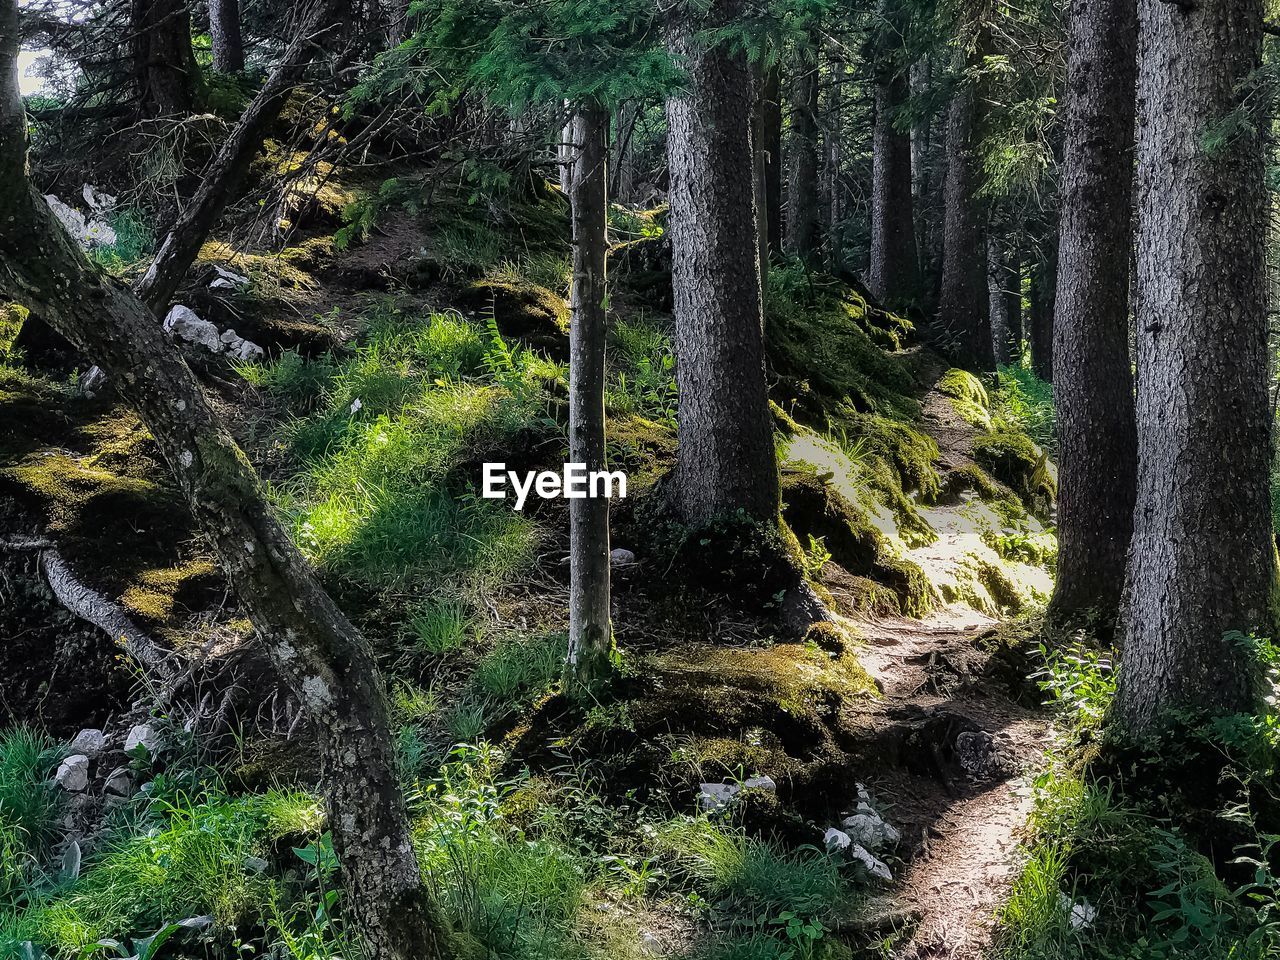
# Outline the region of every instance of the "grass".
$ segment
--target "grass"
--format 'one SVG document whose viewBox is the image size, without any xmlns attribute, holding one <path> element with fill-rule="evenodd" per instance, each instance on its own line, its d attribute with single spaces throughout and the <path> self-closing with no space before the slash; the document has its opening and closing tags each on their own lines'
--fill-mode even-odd
<svg viewBox="0 0 1280 960">
<path fill-rule="evenodd" d="M 0 902 L 19 893 L 35 876 L 42 860 L 57 836 L 57 822 L 62 806 L 61 793 L 50 781 L 64 750 L 45 736 L 25 727 L 17 727 L 0 734 Z"/>
</svg>

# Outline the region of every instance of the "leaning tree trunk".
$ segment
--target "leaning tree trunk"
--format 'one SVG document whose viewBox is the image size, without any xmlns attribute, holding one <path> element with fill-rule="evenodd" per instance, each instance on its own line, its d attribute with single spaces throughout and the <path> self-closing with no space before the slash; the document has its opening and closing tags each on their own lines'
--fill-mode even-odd
<svg viewBox="0 0 1280 960">
<path fill-rule="evenodd" d="M 185 0 L 133 0 L 130 25 L 134 76 L 142 115 L 150 117 L 186 115 L 194 111 L 198 82 L 198 73 L 191 41 L 190 14 Z"/>
<path fill-rule="evenodd" d="M 755 199 L 750 127 L 753 104 L 752 72 L 745 55 L 726 44 L 707 48 L 688 21 L 676 20 L 670 34 L 672 52 L 688 73 L 687 87 L 667 101 L 673 279 L 678 388 L 678 450 L 675 499 L 685 520 L 696 525 L 743 510 L 751 519 L 776 524 L 780 507 L 779 477 L 765 381 L 761 291 L 755 230 Z M 746 0 L 712 0 L 705 25 L 712 29 L 732 22 L 743 13 Z"/>
<path fill-rule="evenodd" d="M 1137 31 L 1136 0 L 1076 0 L 1070 21 L 1066 128 L 1052 357 L 1059 448 L 1058 566 L 1050 613 L 1062 620 L 1092 610 L 1111 623 L 1118 613 L 1133 522 L 1137 445 L 1128 335 Z"/>
<path fill-rule="evenodd" d="M 300 28 L 265 83 L 219 150 L 195 195 L 182 211 L 162 242 L 150 266 L 134 285 L 134 292 L 157 314 L 165 309 L 225 207 L 242 183 L 271 126 L 278 117 L 290 92 L 317 50 L 323 32 L 330 29 L 338 8 L 338 0 L 324 0 Z"/>
<path fill-rule="evenodd" d="M 605 415 L 607 200 L 607 112 L 595 105 L 579 108 L 573 124 L 575 169 L 572 177 L 573 283 L 571 296 L 569 441 L 571 462 L 585 465 L 588 474 L 606 468 Z M 608 498 L 591 497 L 570 499 L 569 651 L 565 681 L 572 695 L 587 696 L 611 670 L 612 638 L 610 614 L 610 539 Z"/>
<path fill-rule="evenodd" d="M 1268 483 L 1270 441 L 1264 253 L 1266 199 L 1261 128 L 1253 124 L 1235 124 L 1211 145 L 1205 131 L 1216 134 L 1249 92 L 1260 65 L 1262 0 L 1207 0 L 1190 8 L 1174 8 L 1160 0 L 1140 0 L 1138 167 L 1137 359 L 1139 373 L 1137 494 L 1127 591 L 1125 644 L 1115 716 L 1129 733 L 1148 733 L 1171 710 L 1223 713 L 1260 709 L 1261 672 L 1256 653 L 1241 636 L 1275 637 L 1276 572 Z"/>
<path fill-rule="evenodd" d="M 18 18 L 16 0 L 0 0 L 0 203 L 7 214 L 0 221 L 0 301 L 23 303 L 107 371 L 154 437 L 196 519 L 218 555 L 229 580 L 281 678 L 306 711 L 318 738 L 329 825 L 344 874 L 349 915 L 365 939 L 369 956 L 385 960 L 449 957 L 448 932 L 422 885 L 405 806 L 395 772 L 394 742 L 377 664 L 368 644 L 332 601 L 276 517 L 249 462 L 218 419 L 206 395 L 172 343 L 158 334 L 153 314 L 139 299 L 91 266 L 26 178 L 25 119 L 17 84 Z"/>
<path fill-rule="evenodd" d="M 970 84 L 957 92 L 950 105 L 947 125 L 943 271 L 939 305 L 939 322 L 944 346 L 959 364 L 975 369 L 990 370 L 995 366 L 988 312 L 987 254 L 984 205 L 978 195 L 981 175 L 981 162 L 978 153 L 978 93 Z"/>
<path fill-rule="evenodd" d="M 818 127 L 817 120 L 819 101 L 819 72 L 817 60 L 817 38 L 806 49 L 792 83 L 790 153 L 787 192 L 785 244 L 788 252 L 806 259 L 812 258 L 818 249 L 820 234 Z"/>
<path fill-rule="evenodd" d="M 911 134 L 898 129 L 894 122 L 897 111 L 907 102 L 910 93 L 908 77 L 890 62 L 883 65 L 875 90 L 871 208 L 871 243 L 869 285 L 875 297 L 891 305 L 901 305 L 911 302 L 918 294 L 918 263 L 913 196 Z"/>
<path fill-rule="evenodd" d="M 242 35 L 239 0 L 209 0 L 208 7 L 212 52 L 213 69 L 224 74 L 242 72 L 246 69 Z"/>
</svg>

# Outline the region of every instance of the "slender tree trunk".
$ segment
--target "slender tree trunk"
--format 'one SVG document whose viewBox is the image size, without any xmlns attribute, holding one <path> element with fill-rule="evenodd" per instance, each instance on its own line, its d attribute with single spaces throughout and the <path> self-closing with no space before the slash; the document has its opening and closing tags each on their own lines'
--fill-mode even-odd
<svg viewBox="0 0 1280 960">
<path fill-rule="evenodd" d="M 768 207 L 767 203 L 769 167 L 767 133 L 769 106 L 766 100 L 766 75 L 762 74 L 755 82 L 756 95 L 752 118 L 751 131 L 756 219 L 755 228 L 762 298 L 768 287 L 768 277 L 770 262 Z"/>
<path fill-rule="evenodd" d="M 574 129 L 575 170 L 572 181 L 573 262 L 572 315 L 570 337 L 570 462 L 584 465 L 589 474 L 606 468 L 605 413 L 607 205 L 607 145 L 608 113 L 597 106 L 584 106 L 575 114 Z M 612 637 L 610 613 L 610 539 L 608 498 L 590 496 L 570 500 L 570 555 L 569 648 L 566 677 L 569 692 L 585 695 L 611 671 Z"/>
<path fill-rule="evenodd" d="M 839 274 L 845 267 L 844 232 L 843 224 L 845 193 L 843 175 L 843 99 L 846 80 L 846 64 L 842 53 L 837 45 L 832 45 L 828 55 L 830 83 L 827 96 L 827 108 L 828 124 L 825 132 L 827 216 L 826 220 L 827 264 L 832 273 Z"/>
<path fill-rule="evenodd" d="M 147 271 L 135 284 L 135 293 L 156 313 L 165 309 L 228 202 L 234 197 L 271 126 L 278 117 L 289 94 L 317 49 L 319 34 L 332 24 L 338 5 L 337 0 L 325 0 L 304 24 L 228 138 L 224 141 L 197 191 L 166 235 Z"/>
<path fill-rule="evenodd" d="M 1009 366 L 1014 360 L 1021 322 L 1020 307 L 1010 296 L 1011 285 L 1015 282 L 1015 273 L 1011 268 L 1012 256 L 1003 239 L 993 235 L 988 237 L 988 270 L 989 308 L 994 358 L 998 366 Z"/>
<path fill-rule="evenodd" d="M 242 72 L 245 68 L 245 59 L 243 45 L 239 0 L 209 0 L 208 7 L 212 48 L 213 68 L 223 74 Z"/>
<path fill-rule="evenodd" d="M 147 117 L 186 115 L 194 111 L 198 79 L 198 73 L 191 41 L 190 15 L 185 0 L 133 0 L 130 26 L 134 73 L 141 112 Z"/>
<path fill-rule="evenodd" d="M 563 192 L 567 197 L 571 194 L 574 169 L 574 122 L 572 113 L 569 113 L 568 118 L 562 127 L 560 140 L 557 145 L 560 173 L 560 185 Z M 565 107 L 566 111 L 570 111 L 570 105 L 566 100 Z"/>
<path fill-rule="evenodd" d="M 1183 708 L 1217 714 L 1260 709 L 1261 671 L 1256 655 L 1235 632 L 1275 637 L 1276 566 L 1268 487 L 1270 453 L 1264 276 L 1265 194 L 1262 135 L 1256 125 L 1233 126 L 1224 142 L 1208 147 L 1205 137 L 1237 109 L 1261 62 L 1262 0 L 1213 0 L 1183 11 L 1158 0 L 1140 0 L 1138 167 L 1137 363 L 1139 368 L 1137 496 L 1127 589 L 1126 634 L 1115 716 L 1129 733 L 1145 733 L 1157 726 L 1166 711 Z"/>
<path fill-rule="evenodd" d="M 7 214 L 0 221 L 0 301 L 25 304 L 107 371 L 154 437 L 195 517 L 220 559 L 229 580 L 282 680 L 306 711 L 317 735 L 330 828 L 343 870 L 349 916 L 366 941 L 368 956 L 382 960 L 450 957 L 447 930 L 423 888 L 406 811 L 395 773 L 394 745 L 378 668 L 368 644 L 332 601 L 277 519 L 247 459 L 218 420 L 203 390 L 170 341 L 158 334 L 153 313 L 126 289 L 99 274 L 56 221 L 42 197 L 27 183 L 23 107 L 17 88 L 18 16 L 16 0 L 0 0 L 0 204 Z"/>
<path fill-rule="evenodd" d="M 1133 385 L 1128 346 L 1133 151 L 1137 37 L 1136 0 L 1076 0 L 1070 20 L 1065 151 L 1063 160 L 1061 221 L 1052 354 L 1059 448 L 1058 563 L 1051 613 L 1064 619 L 1091 609 L 1112 622 L 1118 613 L 1133 522 L 1137 449 Z"/>
<path fill-rule="evenodd" d="M 790 155 L 786 220 L 786 252 L 808 259 L 816 254 L 820 234 L 818 135 L 817 117 L 819 101 L 819 74 L 815 39 L 802 59 L 792 85 Z"/>
<path fill-rule="evenodd" d="M 1042 380 L 1052 383 L 1054 376 L 1054 361 L 1053 356 L 1058 266 L 1058 241 L 1055 232 L 1043 240 L 1039 261 L 1032 265 L 1030 276 L 1030 322 L 1029 339 L 1033 372 Z"/>
<path fill-rule="evenodd" d="M 887 0 L 879 6 L 885 22 L 878 37 L 875 64 L 875 116 L 874 120 L 871 207 L 871 242 L 869 286 L 875 296 L 891 306 L 902 306 L 918 297 L 918 265 L 912 161 L 913 149 L 912 135 L 895 127 L 896 115 L 910 97 L 910 76 L 896 56 L 902 37 L 902 24 Z"/>
<path fill-rule="evenodd" d="M 754 234 L 755 208 L 750 125 L 753 102 L 751 69 L 744 55 L 725 44 L 707 49 L 693 23 L 677 18 L 669 31 L 672 53 L 688 72 L 687 88 L 667 101 L 674 301 L 679 407 L 679 448 L 676 471 L 676 501 L 685 521 L 697 524 L 742 510 L 754 520 L 777 523 L 780 506 L 779 477 L 765 382 L 761 294 L 757 247 Z M 746 0 L 712 0 L 703 27 L 716 28 L 735 21 L 743 12 Z"/>
<path fill-rule="evenodd" d="M 943 268 L 939 307 L 939 320 L 944 343 L 957 363 L 976 369 L 991 370 L 994 366 L 989 310 L 985 214 L 984 206 L 978 195 L 981 174 L 978 125 L 977 91 L 966 85 L 955 96 L 950 104 L 947 131 L 947 173 L 946 177 Z"/>
<path fill-rule="evenodd" d="M 762 131 L 758 142 L 764 154 L 765 174 L 764 205 L 767 227 L 767 243 L 770 254 L 779 254 L 783 253 L 782 147 L 781 70 L 778 63 L 765 69 L 760 101 L 757 117 Z M 758 193 L 757 202 L 761 199 Z"/>
</svg>

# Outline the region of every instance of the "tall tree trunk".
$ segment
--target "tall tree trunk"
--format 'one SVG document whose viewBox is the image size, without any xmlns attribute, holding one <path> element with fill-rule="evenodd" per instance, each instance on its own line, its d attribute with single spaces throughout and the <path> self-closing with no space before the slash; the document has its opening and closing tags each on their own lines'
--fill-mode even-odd
<svg viewBox="0 0 1280 960">
<path fill-rule="evenodd" d="M 769 168 L 767 134 L 769 106 L 766 101 L 766 74 L 762 73 L 755 82 L 755 99 L 751 125 L 754 189 L 756 204 L 755 232 L 762 298 L 767 290 L 770 261 L 768 206 L 767 201 Z"/>
<path fill-rule="evenodd" d="M 1039 260 L 1032 265 L 1030 273 L 1030 323 L 1029 336 L 1031 359 L 1033 372 L 1042 380 L 1052 383 L 1054 374 L 1053 346 L 1056 321 L 1056 306 L 1058 263 L 1058 240 L 1055 232 L 1042 241 Z"/>
<path fill-rule="evenodd" d="M 212 50 L 213 68 L 223 74 L 242 72 L 245 68 L 245 59 L 243 45 L 239 0 L 209 0 L 208 9 Z"/>
<path fill-rule="evenodd" d="M 829 67 L 830 83 L 827 96 L 827 128 L 825 132 L 827 216 L 826 220 L 827 264 L 831 272 L 838 275 L 845 267 L 844 232 L 843 226 L 845 194 L 843 176 L 843 99 L 846 80 L 846 66 L 842 52 L 836 44 L 829 49 Z"/>
<path fill-rule="evenodd" d="M 588 474 L 606 468 L 605 415 L 607 198 L 608 113 L 595 105 L 579 108 L 574 123 L 575 170 L 572 178 L 573 266 L 570 343 L 570 462 L 584 465 Z M 570 499 L 570 553 L 569 648 L 566 679 L 571 694 L 586 695 L 611 671 L 612 637 L 610 613 L 610 539 L 608 498 L 590 497 Z"/>
<path fill-rule="evenodd" d="M 687 88 L 667 100 L 673 276 L 679 397 L 676 500 L 686 522 L 697 524 L 741 510 L 755 520 L 776 523 L 780 507 L 779 477 L 765 383 L 761 289 L 754 229 L 755 207 L 750 126 L 753 104 L 751 69 L 744 54 L 725 44 L 706 48 L 692 22 L 676 19 L 670 33 L 672 53 L 688 72 Z M 743 12 L 746 0 L 712 0 L 703 26 L 713 29 L 734 22 Z"/>
<path fill-rule="evenodd" d="M 1126 605 L 1126 633 L 1115 717 L 1131 734 L 1149 732 L 1169 709 L 1222 713 L 1260 709 L 1261 668 L 1239 633 L 1275 637 L 1276 567 L 1268 488 L 1270 450 L 1264 277 L 1265 197 L 1262 136 L 1257 125 L 1237 125 L 1222 143 L 1206 145 L 1205 130 L 1216 130 L 1238 107 L 1260 64 L 1262 0 L 1212 0 L 1184 10 L 1157 0 L 1140 0 L 1138 164 L 1137 364 L 1139 368 L 1137 493 Z"/>
<path fill-rule="evenodd" d="M 977 92 L 967 84 L 954 97 L 950 105 L 947 128 L 943 272 L 939 306 L 939 319 L 944 345 L 959 364 L 976 369 L 991 370 L 994 366 L 989 310 L 985 214 L 984 205 L 978 195 L 981 175 Z"/>
<path fill-rule="evenodd" d="M 277 518 L 246 458 L 220 422 L 197 380 L 168 339 L 158 334 L 153 313 L 126 289 L 99 274 L 56 221 L 44 199 L 26 182 L 25 117 L 17 86 L 18 16 L 16 0 L 0 0 L 0 204 L 7 213 L 0 223 L 0 301 L 24 304 L 106 370 L 154 437 L 196 519 L 215 550 L 245 612 L 284 683 L 306 711 L 318 738 L 329 826 L 344 874 L 348 914 L 366 942 L 368 956 L 384 960 L 449 957 L 448 932 L 422 885 L 410 826 L 395 770 L 394 743 L 377 663 L 367 643 L 331 600 Z"/>
<path fill-rule="evenodd" d="M 913 148 L 912 134 L 899 129 L 895 124 L 897 114 L 910 97 L 910 77 L 899 58 L 902 35 L 901 17 L 895 15 L 896 4 L 883 0 L 880 10 L 883 21 L 876 44 L 871 211 L 871 241 L 869 287 L 876 297 L 892 306 L 900 306 L 915 300 L 918 295 L 918 265 L 912 160 Z"/>
<path fill-rule="evenodd" d="M 1009 366 L 1015 359 L 1021 324 L 1020 304 L 1011 297 L 1010 292 L 1015 281 L 1020 282 L 1020 275 L 1010 266 L 1015 261 L 1003 238 L 998 238 L 993 235 L 988 237 L 988 272 L 989 310 L 994 358 L 998 366 Z"/>
<path fill-rule="evenodd" d="M 1070 20 L 1065 149 L 1063 161 L 1061 219 L 1052 357 L 1059 448 L 1058 563 L 1051 613 L 1061 619 L 1092 609 L 1110 623 L 1118 613 L 1133 522 L 1137 445 L 1128 334 L 1137 33 L 1136 0 L 1076 0 Z"/>
<path fill-rule="evenodd" d="M 191 41 L 190 14 L 185 0 L 133 0 L 130 26 L 134 74 L 142 114 L 149 117 L 187 115 L 194 110 L 198 79 L 198 73 Z"/>
<path fill-rule="evenodd" d="M 337 0 L 325 0 L 304 23 L 231 134 L 223 143 L 202 180 L 201 186 L 165 236 L 149 268 L 135 284 L 135 293 L 156 313 L 164 310 L 229 201 L 235 196 L 268 131 L 279 115 L 288 96 L 316 51 L 321 32 L 330 28 L 338 7 Z"/>
<path fill-rule="evenodd" d="M 785 242 L 787 251 L 803 258 L 812 258 L 818 249 L 820 231 L 818 133 L 819 79 L 817 42 L 815 37 L 805 49 L 791 87 L 790 159 L 788 177 Z"/>
<path fill-rule="evenodd" d="M 918 279 L 921 303 L 927 311 L 935 310 L 940 282 L 942 251 L 940 223 L 941 217 L 941 185 L 945 178 L 939 175 L 937 157 L 945 143 L 945 125 L 930 114 L 922 118 L 914 125 L 911 133 L 913 201 L 915 217 L 915 239 L 918 256 Z M 912 96 L 926 98 L 932 86 L 933 62 L 926 56 L 912 66 L 910 80 Z"/>
<path fill-rule="evenodd" d="M 764 154 L 765 174 L 764 207 L 767 226 L 767 243 L 770 254 L 781 254 L 783 250 L 782 144 L 781 70 L 777 63 L 765 69 L 757 118 L 761 129 L 758 142 Z M 761 200 L 758 193 L 757 204 Z"/>
</svg>

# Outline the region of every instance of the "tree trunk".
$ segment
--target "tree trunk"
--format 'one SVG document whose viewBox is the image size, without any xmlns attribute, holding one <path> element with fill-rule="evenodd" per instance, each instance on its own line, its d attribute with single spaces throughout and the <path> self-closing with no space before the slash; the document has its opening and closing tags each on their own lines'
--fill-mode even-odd
<svg viewBox="0 0 1280 960">
<path fill-rule="evenodd" d="M 1020 303 L 1011 297 L 1010 292 L 1015 281 L 1020 281 L 1020 277 L 1011 266 L 1015 259 L 1006 247 L 1003 238 L 988 236 L 988 270 L 989 310 L 994 358 L 997 366 L 1009 366 L 1014 360 L 1020 335 Z"/>
<path fill-rule="evenodd" d="M 826 220 L 827 266 L 833 274 L 839 275 L 844 268 L 844 232 L 843 227 L 844 209 L 843 152 L 843 106 L 841 102 L 846 76 L 845 60 L 838 46 L 833 44 L 828 53 L 830 82 L 826 99 L 828 122 L 825 134 L 827 216 Z"/>
<path fill-rule="evenodd" d="M 1111 623 L 1118 613 L 1133 522 L 1137 445 L 1128 334 L 1137 30 L 1136 0 L 1076 0 L 1070 21 L 1065 149 L 1063 161 L 1061 220 L 1052 353 L 1059 448 L 1058 565 L 1050 613 L 1062 620 L 1092 610 Z"/>
<path fill-rule="evenodd" d="M 675 19 L 670 34 L 672 53 L 688 72 L 687 88 L 667 101 L 674 305 L 679 396 L 675 499 L 686 522 L 698 524 L 742 510 L 752 519 L 776 524 L 780 507 L 779 477 L 765 383 L 761 291 L 754 229 L 755 216 L 750 123 L 753 105 L 752 72 L 745 55 L 725 43 L 707 49 L 688 20 Z M 712 0 L 703 26 L 713 29 L 732 22 L 744 12 L 745 0 Z"/>
<path fill-rule="evenodd" d="M 187 115 L 194 111 L 198 76 L 191 40 L 190 15 L 185 0 L 133 0 L 130 27 L 135 80 L 142 114 L 148 117 Z"/>
<path fill-rule="evenodd" d="M 978 127 L 977 92 L 969 85 L 957 92 L 950 105 L 947 127 L 943 272 L 939 306 L 939 321 L 944 346 L 959 365 L 988 371 L 994 367 L 989 310 L 985 216 L 984 205 L 978 196 L 981 174 Z"/>
<path fill-rule="evenodd" d="M 763 75 L 754 82 L 755 98 L 751 126 L 754 190 L 756 200 L 755 234 L 762 298 L 767 290 L 770 261 L 768 206 L 767 202 L 768 188 L 768 145 L 766 141 L 769 106 L 766 101 L 766 79 Z"/>
<path fill-rule="evenodd" d="M 17 88 L 18 17 L 16 0 L 0 0 L 0 203 L 7 215 L 0 222 L 0 300 L 25 304 L 107 371 L 154 437 L 195 517 L 218 555 L 229 580 L 281 678 L 306 711 L 318 738 L 329 824 L 343 870 L 349 916 L 366 941 L 368 955 L 383 960 L 448 957 L 447 931 L 422 885 L 407 814 L 395 774 L 394 744 L 377 663 L 367 643 L 331 600 L 273 512 L 245 455 L 220 423 L 199 383 L 167 338 L 158 335 L 153 313 L 127 290 L 97 272 L 57 222 L 42 197 L 27 183 L 23 107 Z"/>
<path fill-rule="evenodd" d="M 887 305 L 901 307 L 918 297 L 918 258 L 915 230 L 911 133 L 900 130 L 894 124 L 898 112 L 911 96 L 909 76 L 897 61 L 894 42 L 901 43 L 901 25 L 891 17 L 892 11 L 888 3 L 881 3 L 881 14 L 887 19 L 877 43 L 871 203 L 871 247 L 868 280 L 872 293 Z"/>
<path fill-rule="evenodd" d="M 1126 609 L 1126 635 L 1115 717 L 1131 735 L 1152 731 L 1167 711 L 1181 708 L 1212 714 L 1261 709 L 1261 664 L 1239 634 L 1275 637 L 1276 567 L 1268 488 L 1269 450 L 1264 251 L 1266 199 L 1261 129 L 1252 123 L 1233 126 L 1222 141 L 1209 147 L 1205 131 L 1217 131 L 1239 105 L 1260 67 L 1262 0 L 1215 0 L 1184 11 L 1157 0 L 1140 0 L 1138 167 L 1137 364 L 1138 476 Z"/>
<path fill-rule="evenodd" d="M 819 173 L 817 116 L 819 101 L 819 78 L 816 39 L 807 49 L 792 84 L 790 155 L 786 219 L 786 251 L 809 260 L 819 247 Z"/>
<path fill-rule="evenodd" d="M 588 474 L 606 468 L 605 415 L 607 198 L 607 111 L 593 105 L 578 110 L 574 123 L 575 168 L 572 180 L 573 266 L 570 343 L 570 463 L 584 464 Z M 572 695 L 586 696 L 611 670 L 612 638 L 610 614 L 610 539 L 608 498 L 589 497 L 569 499 L 570 531 L 569 649 L 565 684 Z"/>
<path fill-rule="evenodd" d="M 325 0 L 299 31 L 229 137 L 224 141 L 197 191 L 166 235 L 148 269 L 135 284 L 135 293 L 157 314 L 165 309 L 228 202 L 235 196 L 270 127 L 278 117 L 289 94 L 316 51 L 320 33 L 332 24 L 338 4 L 335 0 Z"/>
<path fill-rule="evenodd" d="M 1029 335 L 1031 359 L 1033 372 L 1041 379 L 1047 382 L 1053 382 L 1053 350 L 1056 309 L 1058 241 L 1054 234 L 1043 241 L 1040 259 L 1032 266 L 1030 274 L 1030 326 Z"/>
<path fill-rule="evenodd" d="M 775 64 L 765 69 L 757 118 L 762 129 L 759 142 L 764 154 L 765 174 L 764 206 L 767 225 L 767 246 L 770 254 L 781 254 L 783 250 L 782 157 L 781 71 L 779 65 Z M 761 199 L 758 193 L 757 202 Z"/>
<path fill-rule="evenodd" d="M 241 27 L 239 0 L 209 0 L 208 9 L 212 50 L 213 69 L 224 74 L 243 72 L 245 68 L 245 60 Z"/>
</svg>

